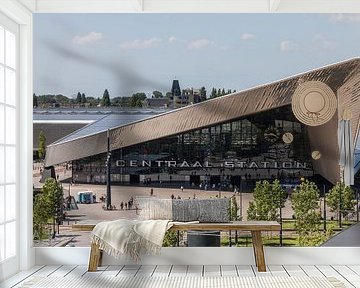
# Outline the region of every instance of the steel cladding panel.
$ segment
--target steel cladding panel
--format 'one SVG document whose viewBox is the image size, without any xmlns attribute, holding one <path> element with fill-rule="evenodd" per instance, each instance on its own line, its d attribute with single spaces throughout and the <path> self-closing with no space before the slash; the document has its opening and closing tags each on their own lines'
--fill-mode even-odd
<svg viewBox="0 0 360 288">
<path fill-rule="evenodd" d="M 264 111 L 291 104 L 291 98 L 298 85 L 307 81 L 321 81 L 328 85 L 336 93 L 344 84 L 359 78 L 360 68 L 360 59 L 357 58 L 325 67 L 272 83 L 213 99 L 149 118 L 112 129 L 110 133 L 111 141 L 111 149 L 117 149 L 169 136 L 187 132 L 193 130 L 214 125 Z M 61 142 L 47 146 L 45 165 L 49 166 L 106 152 L 106 131 L 69 141 L 65 139 Z M 329 124 L 335 130 L 324 133 L 337 133 L 332 119 Z M 334 163 L 338 160 L 338 155 L 333 155 Z M 322 159 L 314 166 L 319 166 Z M 320 129 L 327 128 L 323 124 Z M 335 145 L 335 141 L 331 141 L 331 145 Z M 335 152 L 335 146 L 330 149 Z M 310 142 L 315 138 L 311 136 Z"/>
</svg>

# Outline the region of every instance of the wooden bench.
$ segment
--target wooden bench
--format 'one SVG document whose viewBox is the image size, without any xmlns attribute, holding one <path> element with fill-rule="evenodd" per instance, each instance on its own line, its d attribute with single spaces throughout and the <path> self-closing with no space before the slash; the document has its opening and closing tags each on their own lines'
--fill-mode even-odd
<svg viewBox="0 0 360 288">
<path fill-rule="evenodd" d="M 251 232 L 255 261 L 257 267 L 259 272 L 265 272 L 266 268 L 263 245 L 261 235 L 262 231 L 280 231 L 280 223 L 273 221 L 235 221 L 237 222 L 221 223 L 207 223 L 185 224 L 175 224 L 169 229 L 173 231 L 190 231 L 188 230 L 197 231 L 247 231 Z M 101 261 L 102 252 L 96 244 L 92 243 L 91 248 L 88 266 L 88 272 L 95 272 Z M 95 227 L 96 223 L 88 221 L 87 221 L 72 225 L 73 230 L 90 231 Z"/>
</svg>

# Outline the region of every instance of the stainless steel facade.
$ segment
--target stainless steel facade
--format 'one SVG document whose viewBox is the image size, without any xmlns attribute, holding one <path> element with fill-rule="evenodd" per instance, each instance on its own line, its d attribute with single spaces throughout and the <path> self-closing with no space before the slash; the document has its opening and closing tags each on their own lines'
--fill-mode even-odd
<svg viewBox="0 0 360 288">
<path fill-rule="evenodd" d="M 337 123 L 345 108 L 350 109 L 353 115 L 352 121 L 353 139 L 355 144 L 358 135 L 360 114 L 360 59 L 356 58 L 314 70 L 272 83 L 206 101 L 115 128 L 111 129 L 110 133 L 112 150 L 122 148 L 157 139 L 223 123 L 241 117 L 267 111 L 279 107 L 291 105 L 292 96 L 298 85 L 307 81 L 321 81 L 330 87 L 336 95 L 338 102 L 337 112 L 329 122 L 320 126 L 308 127 L 308 132 L 311 149 L 320 151 L 322 156 L 319 160 L 313 160 L 313 169 L 334 184 L 339 178 L 339 168 L 338 161 L 339 157 L 337 141 Z M 47 147 L 45 165 L 49 166 L 106 152 L 106 130 L 94 134 L 71 140 L 65 139 Z"/>
</svg>

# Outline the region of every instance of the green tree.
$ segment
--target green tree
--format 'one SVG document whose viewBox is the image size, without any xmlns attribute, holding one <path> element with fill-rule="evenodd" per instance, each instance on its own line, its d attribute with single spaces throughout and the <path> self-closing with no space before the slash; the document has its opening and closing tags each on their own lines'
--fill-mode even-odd
<svg viewBox="0 0 360 288">
<path fill-rule="evenodd" d="M 345 186 L 345 184 L 340 182 L 337 182 L 335 186 L 330 190 L 326 198 L 326 202 L 327 204 L 330 208 L 332 212 L 336 212 L 338 215 L 339 211 L 339 207 L 343 217 L 347 218 L 349 214 L 355 210 L 355 203 L 356 205 L 355 195 L 354 191 L 348 186 Z M 341 208 L 340 205 L 340 193 L 341 195 Z"/>
<path fill-rule="evenodd" d="M 82 93 L 81 96 L 81 103 L 83 104 L 87 102 L 86 97 L 84 93 Z"/>
<path fill-rule="evenodd" d="M 44 159 L 45 155 L 46 143 L 46 138 L 43 132 L 44 131 L 40 131 L 38 139 L 38 156 L 40 159 Z"/>
<path fill-rule="evenodd" d="M 319 234 L 320 214 L 317 210 L 319 207 L 319 190 L 315 183 L 305 180 L 294 190 L 291 196 L 291 201 L 292 207 L 294 211 L 295 221 L 295 228 L 298 233 L 298 238 L 300 246 L 307 246 L 317 244 L 315 240 L 319 238 Z"/>
<path fill-rule="evenodd" d="M 279 212 L 280 204 L 283 208 L 285 201 L 285 192 L 282 188 L 280 184 L 279 180 L 275 180 L 271 185 L 268 181 L 264 180 L 265 181 L 258 181 L 255 188 L 253 193 L 254 201 L 250 201 L 248 210 L 247 211 L 247 218 L 250 220 L 258 220 L 275 221 L 279 219 Z"/>
<path fill-rule="evenodd" d="M 212 89 L 211 93 L 210 98 L 216 98 L 217 96 L 217 92 L 215 88 L 212 88 Z"/>
<path fill-rule="evenodd" d="M 136 93 L 131 96 L 130 103 L 129 102 L 130 107 L 142 107 L 142 101 L 146 99 L 146 94 L 141 92 L 142 93 Z"/>
<path fill-rule="evenodd" d="M 241 220 L 240 218 L 239 220 L 238 210 L 238 206 L 235 195 L 230 198 L 229 215 L 229 217 L 230 221 L 234 221 Z"/>
<path fill-rule="evenodd" d="M 206 100 L 207 98 L 207 94 L 206 96 L 207 91 L 206 91 L 205 87 L 201 87 L 200 90 L 200 100 L 201 102 Z"/>
<path fill-rule="evenodd" d="M 221 89 L 219 88 L 217 92 L 217 96 L 215 97 L 219 97 L 223 94 L 221 94 Z"/>
<path fill-rule="evenodd" d="M 106 88 L 103 94 L 102 103 L 103 106 L 109 107 L 111 103 L 110 100 L 110 98 L 109 93 L 107 89 Z"/>
<path fill-rule="evenodd" d="M 162 93 L 163 92 L 157 91 L 153 91 L 152 94 L 154 98 L 163 98 L 164 97 Z"/>
<path fill-rule="evenodd" d="M 80 91 L 79 93 L 78 91 L 76 99 L 76 103 L 80 104 L 82 99 Z"/>
<path fill-rule="evenodd" d="M 224 87 L 221 92 L 221 96 L 226 95 Z"/>
<path fill-rule="evenodd" d="M 38 107 L 38 103 L 37 96 L 36 97 L 35 93 L 33 93 L 33 108 L 37 108 Z"/>
<path fill-rule="evenodd" d="M 48 178 L 45 182 L 40 193 L 36 195 L 34 201 L 33 215 L 34 239 L 42 239 L 49 235 L 45 232 L 49 231 L 45 228 L 50 219 L 51 220 L 55 221 L 60 218 L 62 213 L 63 197 L 63 190 L 59 182 L 52 178 Z"/>
</svg>

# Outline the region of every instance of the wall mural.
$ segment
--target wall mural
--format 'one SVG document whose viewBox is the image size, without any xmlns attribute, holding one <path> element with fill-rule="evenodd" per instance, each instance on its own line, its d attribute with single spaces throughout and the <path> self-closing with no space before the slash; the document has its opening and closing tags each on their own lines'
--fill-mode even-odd
<svg viewBox="0 0 360 288">
<path fill-rule="evenodd" d="M 34 198 L 34 237 L 36 246 L 90 246 L 90 231 L 81 231 L 84 223 L 124 219 L 170 218 L 185 221 L 223 222 L 257 220 L 278 221 L 282 230 L 263 238 L 265 245 L 294 246 L 318 246 L 329 240 L 338 245 L 335 235 L 358 221 L 357 178 L 356 140 L 359 120 L 358 93 L 360 85 L 360 59 L 350 57 L 359 53 L 351 37 L 357 27 L 348 21 L 328 15 L 186 14 L 75 14 L 35 14 L 34 19 L 34 143 L 33 166 Z M 231 233 L 210 234 L 211 246 L 250 245 L 245 236 Z M 198 240 L 186 233 L 172 233 L 165 234 L 163 246 L 195 246 Z M 295 40 L 292 31 L 303 31 Z"/>
</svg>

